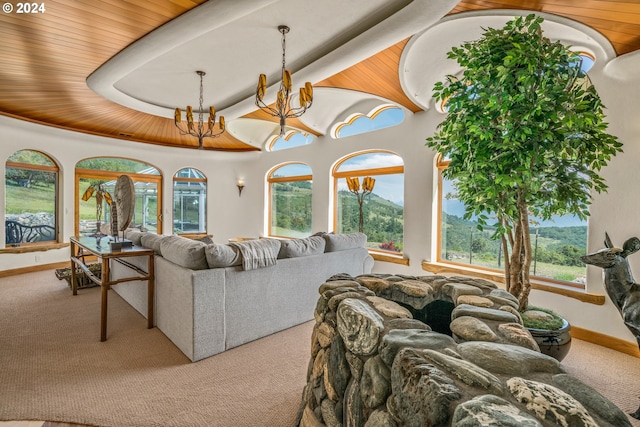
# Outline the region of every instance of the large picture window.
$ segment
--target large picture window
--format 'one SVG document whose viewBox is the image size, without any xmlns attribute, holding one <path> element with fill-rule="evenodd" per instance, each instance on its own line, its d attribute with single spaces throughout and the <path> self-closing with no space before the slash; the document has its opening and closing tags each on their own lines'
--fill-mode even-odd
<svg viewBox="0 0 640 427">
<path fill-rule="evenodd" d="M 84 159 L 76 164 L 75 175 L 75 235 L 95 235 L 98 230 L 107 235 L 107 226 L 111 215 L 105 198 L 96 199 L 98 192 L 94 191 L 86 201 L 81 199 L 90 185 L 112 195 L 117 178 L 121 175 L 126 174 L 133 180 L 135 191 L 135 207 L 132 221 L 130 227 L 143 227 L 149 231 L 162 234 L 162 177 L 156 168 L 146 163 L 130 159 L 106 157 Z"/>
<path fill-rule="evenodd" d="M 199 234 L 206 233 L 207 180 L 204 174 L 197 169 L 189 168 L 183 168 L 174 175 L 173 182 L 173 229 L 174 233 L 185 235 L 188 234 Z"/>
<path fill-rule="evenodd" d="M 463 203 L 456 198 L 454 182 L 443 178 L 441 171 L 447 167 L 448 161 L 438 161 L 439 179 L 440 220 L 438 229 L 439 243 L 438 262 L 467 265 L 503 271 L 504 257 L 500 240 L 492 239 L 493 230 L 486 226 L 483 231 L 479 231 L 473 218 L 467 220 L 463 218 L 465 209 Z M 569 215 L 555 217 L 550 221 L 544 221 L 532 218 L 530 226 L 533 256 L 530 274 L 536 278 L 584 289 L 586 277 L 586 267 L 580 260 L 580 256 L 586 254 L 587 240 L 587 222 Z"/>
<path fill-rule="evenodd" d="M 58 217 L 57 212 L 59 168 L 51 158 L 41 152 L 30 150 L 20 150 L 11 155 L 6 162 L 5 183 L 5 228 L 6 236 L 5 245 L 10 246 L 51 242 L 58 242 Z"/>
<path fill-rule="evenodd" d="M 312 172 L 310 167 L 301 163 L 288 163 L 271 169 L 267 177 L 269 189 L 269 235 L 285 237 L 303 237 L 311 235 L 312 225 Z"/>
<path fill-rule="evenodd" d="M 350 155 L 337 162 L 333 169 L 334 187 L 334 203 L 335 209 L 334 228 L 337 233 L 349 233 L 361 231 L 367 235 L 368 245 L 370 249 L 396 253 L 401 253 L 403 249 L 404 205 L 404 165 L 401 157 L 394 153 L 386 151 L 369 151 Z M 357 179 L 359 190 L 355 192 L 351 191 L 347 179 Z M 373 178 L 371 191 L 367 191 L 363 194 L 366 177 L 371 184 Z M 360 219 L 362 211 L 362 230 L 360 230 Z M 360 205 L 359 197 L 363 201 Z"/>
</svg>

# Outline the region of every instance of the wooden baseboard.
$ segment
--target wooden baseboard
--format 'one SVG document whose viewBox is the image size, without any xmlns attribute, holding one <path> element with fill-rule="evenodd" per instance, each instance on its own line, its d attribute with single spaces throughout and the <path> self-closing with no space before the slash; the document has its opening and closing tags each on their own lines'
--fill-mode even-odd
<svg viewBox="0 0 640 427">
<path fill-rule="evenodd" d="M 70 261 L 65 261 L 67 262 L 62 262 L 46 264 L 37 265 L 26 267 L 1 271 L 0 272 L 0 278 L 29 273 L 60 268 L 69 267 L 70 265 Z"/>
<path fill-rule="evenodd" d="M 635 357 L 640 358 L 640 351 L 638 347 L 638 344 L 617 338 L 604 334 L 577 327 L 572 325 L 570 334 L 574 338 L 592 343 L 618 351 Z"/>
</svg>

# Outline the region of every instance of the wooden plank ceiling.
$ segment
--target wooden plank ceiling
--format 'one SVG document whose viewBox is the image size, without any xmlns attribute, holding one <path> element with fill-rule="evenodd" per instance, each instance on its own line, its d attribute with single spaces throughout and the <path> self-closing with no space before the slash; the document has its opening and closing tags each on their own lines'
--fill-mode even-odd
<svg viewBox="0 0 640 427">
<path fill-rule="evenodd" d="M 127 46 L 161 25 L 204 2 L 206 0 L 179 0 L 144 2 L 136 0 L 104 0 L 100 1 L 48 0 L 46 13 L 37 15 L 1 14 L 0 22 L 0 114 L 70 130 L 152 144 L 196 148 L 197 142 L 194 137 L 180 135 L 171 120 L 131 110 L 100 97 L 87 87 L 85 80 L 96 68 Z M 618 55 L 637 50 L 640 46 L 640 2 L 632 0 L 533 0 L 525 2 L 518 0 L 462 0 L 450 13 L 487 9 L 528 9 L 560 15 L 580 22 L 597 30 L 610 40 Z M 398 64 L 405 40 L 346 70 L 321 82 L 315 86 L 344 88 L 375 94 L 402 104 L 414 112 L 421 110 L 408 99 L 401 89 L 398 76 Z M 257 150 L 225 133 L 222 137 L 207 141 L 204 149 L 229 151 L 248 151 Z M 256 111 L 246 117 L 266 118 Z"/>
</svg>

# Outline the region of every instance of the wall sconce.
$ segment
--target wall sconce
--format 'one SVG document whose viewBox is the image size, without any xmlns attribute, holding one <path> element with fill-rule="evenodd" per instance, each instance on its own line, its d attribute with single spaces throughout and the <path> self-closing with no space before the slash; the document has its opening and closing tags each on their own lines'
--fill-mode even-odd
<svg viewBox="0 0 640 427">
<path fill-rule="evenodd" d="M 245 185 L 243 180 L 238 178 L 237 185 L 239 192 L 239 196 L 240 198 L 243 188 L 244 190 Z"/>
</svg>

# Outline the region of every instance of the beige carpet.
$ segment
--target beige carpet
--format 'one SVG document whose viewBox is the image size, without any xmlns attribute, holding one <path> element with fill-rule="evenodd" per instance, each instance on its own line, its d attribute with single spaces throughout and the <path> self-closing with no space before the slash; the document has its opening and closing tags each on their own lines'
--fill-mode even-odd
<svg viewBox="0 0 640 427">
<path fill-rule="evenodd" d="M 110 293 L 108 315 L 108 341 L 99 342 L 99 288 L 83 289 L 74 298 L 65 281 L 59 281 L 52 270 L 0 279 L 0 420 L 38 420 L 61 421 L 102 426 L 294 426 L 307 369 L 312 323 L 308 323 L 193 364 L 157 329 L 146 329 L 146 320 L 115 293 Z"/>
<path fill-rule="evenodd" d="M 193 364 L 157 329 L 146 330 L 146 320 L 114 293 L 110 293 L 108 341 L 99 343 L 99 288 L 79 290 L 79 296 L 73 297 L 65 282 L 57 280 L 53 270 L 0 279 L 0 420 L 26 420 L 33 419 L 79 423 L 100 426 L 144 426 L 283 427 L 294 425 L 307 368 L 312 321 Z M 563 363 L 569 372 L 605 395 L 627 413 L 635 410 L 640 403 L 640 360 L 590 343 L 574 340 L 571 351 Z M 634 426 L 640 426 L 640 421 L 631 419 Z"/>
</svg>

